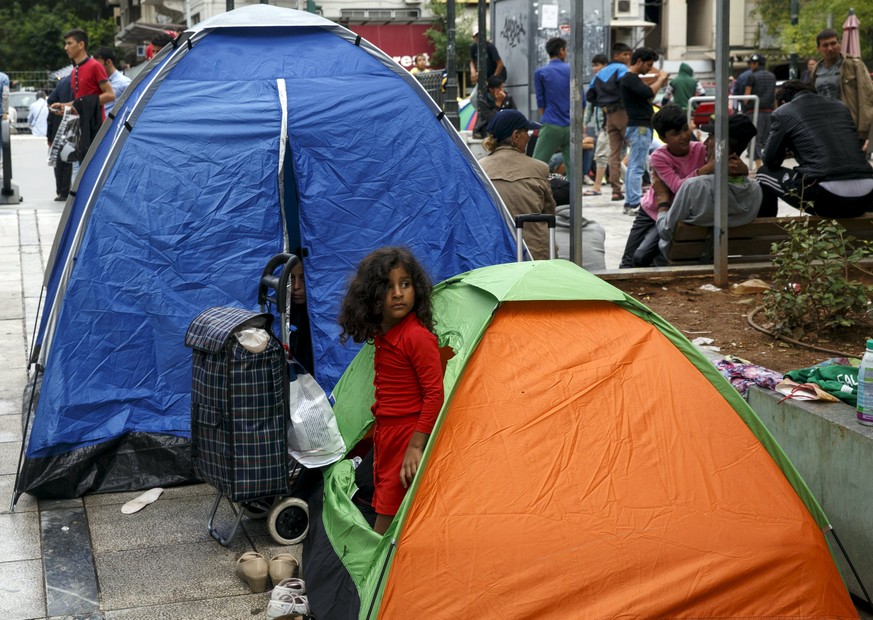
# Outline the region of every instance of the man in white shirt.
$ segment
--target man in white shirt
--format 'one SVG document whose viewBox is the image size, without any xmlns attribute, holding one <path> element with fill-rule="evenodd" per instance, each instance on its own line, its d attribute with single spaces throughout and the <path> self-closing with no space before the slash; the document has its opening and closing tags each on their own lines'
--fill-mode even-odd
<svg viewBox="0 0 873 620">
<path fill-rule="evenodd" d="M 29 106 L 28 120 L 31 130 L 32 135 L 46 138 L 47 130 L 48 106 L 46 100 L 46 94 L 42 91 L 38 91 L 36 100 Z"/>
<path fill-rule="evenodd" d="M 115 101 L 105 104 L 104 108 L 108 115 L 114 106 L 121 98 L 124 91 L 130 83 L 131 79 L 122 74 L 116 67 L 116 57 L 114 52 L 108 47 L 102 47 L 95 52 L 94 57 L 97 61 L 104 65 L 108 77 L 115 94 Z"/>
</svg>

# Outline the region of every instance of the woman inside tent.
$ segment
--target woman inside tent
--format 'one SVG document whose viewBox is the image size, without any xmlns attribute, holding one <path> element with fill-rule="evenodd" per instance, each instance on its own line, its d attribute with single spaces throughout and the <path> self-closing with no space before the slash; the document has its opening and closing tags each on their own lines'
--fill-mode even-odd
<svg viewBox="0 0 873 620">
<path fill-rule="evenodd" d="M 288 283 L 287 315 L 289 324 L 289 342 L 290 352 L 299 363 L 315 377 L 314 360 L 310 325 L 306 304 L 306 292 L 302 260 L 299 260 L 292 268 Z"/>
</svg>

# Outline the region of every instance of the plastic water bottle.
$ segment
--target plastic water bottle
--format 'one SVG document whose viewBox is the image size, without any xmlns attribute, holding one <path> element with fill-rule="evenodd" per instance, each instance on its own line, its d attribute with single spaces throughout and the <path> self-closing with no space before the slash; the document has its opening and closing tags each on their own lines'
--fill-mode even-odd
<svg viewBox="0 0 873 620">
<path fill-rule="evenodd" d="M 873 426 L 873 339 L 866 340 L 866 351 L 859 368 L 858 379 L 857 408 L 857 420 L 860 424 Z"/>
</svg>

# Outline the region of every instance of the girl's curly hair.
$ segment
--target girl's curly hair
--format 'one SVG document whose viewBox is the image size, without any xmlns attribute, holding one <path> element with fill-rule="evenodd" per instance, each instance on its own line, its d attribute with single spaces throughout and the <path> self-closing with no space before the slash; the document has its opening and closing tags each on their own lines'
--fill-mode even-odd
<svg viewBox="0 0 873 620">
<path fill-rule="evenodd" d="M 409 250 L 403 247 L 385 247 L 373 251 L 361 261 L 354 276 L 350 280 L 347 292 L 341 306 L 338 322 L 342 329 L 339 341 L 344 344 L 350 336 L 354 342 L 361 343 L 370 340 L 381 333 L 382 317 L 384 302 L 389 286 L 389 272 L 396 267 L 401 266 L 410 274 L 415 294 L 414 310 L 419 321 L 430 331 L 434 331 L 431 298 L 432 284 L 426 272 Z"/>
</svg>

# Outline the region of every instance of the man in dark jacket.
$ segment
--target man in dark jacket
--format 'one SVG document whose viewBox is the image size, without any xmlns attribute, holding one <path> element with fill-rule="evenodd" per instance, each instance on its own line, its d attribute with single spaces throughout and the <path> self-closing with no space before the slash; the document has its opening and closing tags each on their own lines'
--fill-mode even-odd
<svg viewBox="0 0 873 620">
<path fill-rule="evenodd" d="M 849 110 L 841 102 L 818 95 L 812 85 L 798 80 L 789 80 L 782 84 L 775 98 L 779 106 L 772 114 L 770 132 L 763 155 L 763 165 L 757 172 L 757 179 L 764 191 L 759 217 L 776 216 L 778 198 L 797 208 L 823 217 L 836 218 L 856 217 L 873 208 L 873 171 L 858 146 L 857 131 Z M 786 151 L 791 151 L 799 165 L 792 170 L 782 167 Z"/>
<path fill-rule="evenodd" d="M 57 158 L 54 165 L 54 172 L 56 184 L 56 196 L 55 201 L 66 201 L 71 187 L 73 164 Z M 49 106 L 54 103 L 69 101 L 73 100 L 73 90 L 71 82 L 71 76 L 67 76 L 61 79 L 49 95 L 47 101 Z M 47 121 L 47 141 L 50 149 L 61 122 L 62 117 L 55 114 L 49 114 Z"/>
<path fill-rule="evenodd" d="M 743 95 L 756 95 L 759 99 L 759 105 L 756 126 L 758 132 L 754 150 L 754 156 L 757 166 L 761 164 L 763 148 L 767 141 L 770 131 L 771 115 L 773 111 L 776 86 L 776 79 L 774 74 L 766 69 L 766 58 L 760 54 L 753 54 L 749 61 L 749 67 L 752 72 L 746 79 Z M 747 116 L 752 114 L 755 105 L 751 102 L 746 102 L 744 109 Z"/>
<path fill-rule="evenodd" d="M 504 88 L 504 79 L 498 76 L 490 76 L 487 80 L 487 88 L 485 92 L 479 94 L 477 102 L 477 110 L 478 114 L 476 123 L 473 132 L 474 138 L 480 138 L 484 137 L 485 131 L 490 121 L 499 110 L 506 109 L 516 109 L 516 106 L 511 96 L 507 94 Z"/>
</svg>

